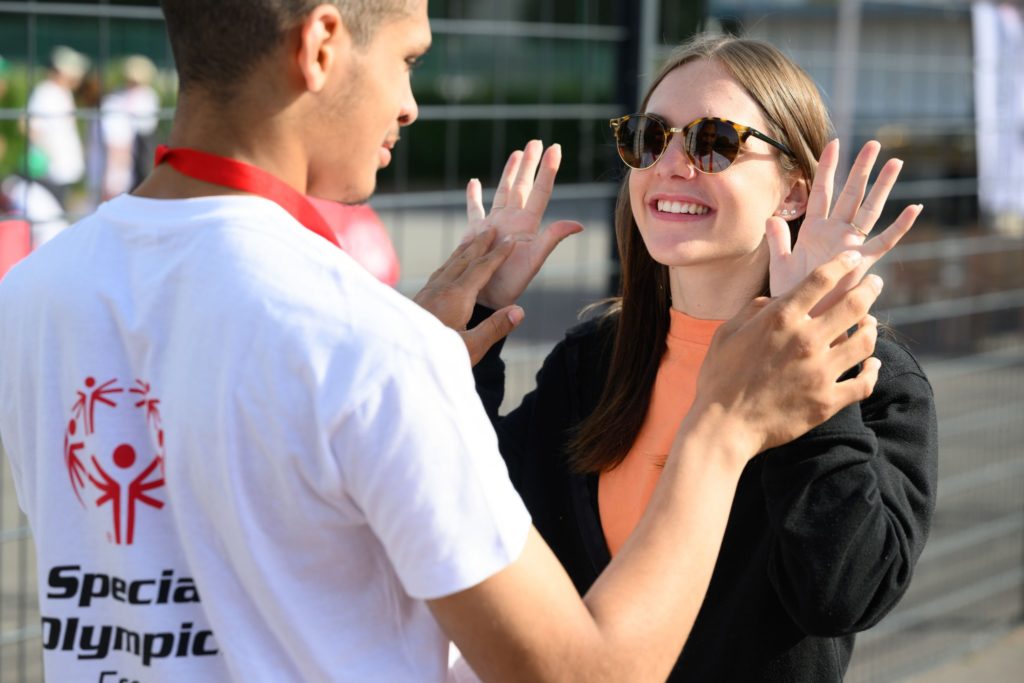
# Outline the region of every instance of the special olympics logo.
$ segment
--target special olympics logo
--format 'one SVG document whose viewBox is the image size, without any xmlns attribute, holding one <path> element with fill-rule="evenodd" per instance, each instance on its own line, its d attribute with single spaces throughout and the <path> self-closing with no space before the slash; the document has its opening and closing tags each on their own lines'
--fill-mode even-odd
<svg viewBox="0 0 1024 683">
<path fill-rule="evenodd" d="M 151 496 L 149 492 L 164 486 L 164 448 L 158 400 L 152 396 L 150 384 L 137 379 L 131 386 L 122 386 L 116 378 L 99 384 L 94 377 L 86 377 L 82 390 L 78 390 L 64 437 L 64 459 L 73 492 L 85 508 L 92 506 L 99 510 L 109 507 L 113 527 L 107 538 L 118 544 L 132 544 L 135 536 L 136 506 L 142 504 L 159 510 L 165 503 Z"/>
</svg>

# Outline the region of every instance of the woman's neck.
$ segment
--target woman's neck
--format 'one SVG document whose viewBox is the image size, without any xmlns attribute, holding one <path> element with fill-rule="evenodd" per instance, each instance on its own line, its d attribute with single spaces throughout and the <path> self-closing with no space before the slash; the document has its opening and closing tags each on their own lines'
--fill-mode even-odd
<svg viewBox="0 0 1024 683">
<path fill-rule="evenodd" d="M 669 267 L 669 279 L 673 308 L 691 317 L 715 320 L 725 320 L 733 317 L 754 298 L 762 294 L 767 279 L 768 259 L 768 248 L 762 247 L 750 254 L 742 257 L 693 265 Z"/>
</svg>

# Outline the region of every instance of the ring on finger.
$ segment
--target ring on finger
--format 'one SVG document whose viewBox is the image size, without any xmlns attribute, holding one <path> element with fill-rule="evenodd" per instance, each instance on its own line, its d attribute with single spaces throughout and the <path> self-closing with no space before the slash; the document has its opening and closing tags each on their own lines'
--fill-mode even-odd
<svg viewBox="0 0 1024 683">
<path fill-rule="evenodd" d="M 865 238 L 869 237 L 869 232 L 858 226 L 855 222 L 851 220 L 848 224 L 850 228 L 851 228 L 860 235 Z"/>
</svg>

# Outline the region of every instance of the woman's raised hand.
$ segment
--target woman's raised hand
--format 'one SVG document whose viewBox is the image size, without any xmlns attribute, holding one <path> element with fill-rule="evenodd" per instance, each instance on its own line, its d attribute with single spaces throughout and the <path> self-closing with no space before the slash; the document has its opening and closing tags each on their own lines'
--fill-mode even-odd
<svg viewBox="0 0 1024 683">
<path fill-rule="evenodd" d="M 564 220 L 555 222 L 541 232 L 540 225 L 551 196 L 554 182 L 561 160 L 561 148 L 556 143 L 543 152 L 543 144 L 538 140 L 532 140 L 521 150 L 514 151 L 507 161 L 492 202 L 490 212 L 485 212 L 480 181 L 474 178 L 467 186 L 467 213 L 469 228 L 464 241 L 472 239 L 489 228 L 496 230 L 497 242 L 506 237 L 517 241 L 512 251 L 478 293 L 478 302 L 495 310 L 515 303 L 556 246 L 565 238 L 583 230 L 582 225 L 574 221 Z"/>
<path fill-rule="evenodd" d="M 867 184 L 881 147 L 877 141 L 870 141 L 864 145 L 853 164 L 844 188 L 830 211 L 836 169 L 838 164 L 839 140 L 832 140 L 823 150 L 809 195 L 805 215 L 796 244 L 792 248 L 789 228 L 783 218 L 773 217 L 768 220 L 766 231 L 770 255 L 770 290 L 774 297 L 790 290 L 809 273 L 841 252 L 852 249 L 860 252 L 863 257 L 862 264 L 843 279 L 832 294 L 820 302 L 812 314 L 828 308 L 836 298 L 860 281 L 869 268 L 894 247 L 911 228 L 923 208 L 920 204 L 907 206 L 891 224 L 875 237 L 869 237 L 878 220 L 902 167 L 902 161 L 893 158 L 884 164 L 871 190 L 867 193 Z"/>
</svg>

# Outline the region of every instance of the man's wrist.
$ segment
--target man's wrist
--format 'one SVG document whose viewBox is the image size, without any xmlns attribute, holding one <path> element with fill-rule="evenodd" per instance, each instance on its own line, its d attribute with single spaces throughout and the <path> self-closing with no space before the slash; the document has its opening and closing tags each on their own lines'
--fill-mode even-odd
<svg viewBox="0 0 1024 683">
<path fill-rule="evenodd" d="M 720 402 L 693 406 L 681 425 L 677 438 L 677 448 L 684 453 L 694 448 L 705 458 L 712 458 L 731 471 L 741 472 L 751 458 L 762 450 L 764 439 L 763 435 L 752 429 L 749 423 L 732 415 Z"/>
</svg>

